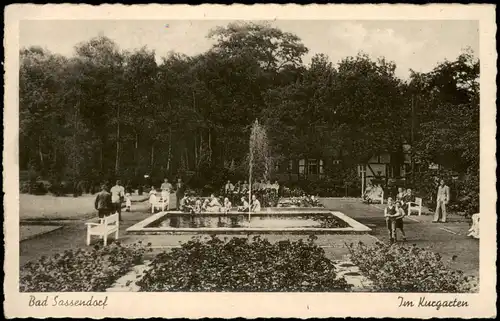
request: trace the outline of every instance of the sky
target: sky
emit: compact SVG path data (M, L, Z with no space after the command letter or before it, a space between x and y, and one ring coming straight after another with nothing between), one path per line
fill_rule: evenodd
M479 21L449 20L381 20L377 21L357 20L277 20L269 23L282 30L296 34L310 51L304 58L304 63L308 64L313 55L319 53L326 54L334 64L348 56L355 56L361 51L374 58L383 57L397 64L396 75L403 79L408 79L410 69L420 72L430 72L436 65L445 60L453 60L466 48L471 48L479 58ZM68 56L74 55L74 46L99 35L106 36L116 42L121 49L128 50L138 49L144 46L155 51L158 62L171 51L192 55L207 51L214 42L206 37L210 29L219 26L224 26L232 21L226 20L175 20L171 21L153 20L25 20L20 22L20 47L40 46L53 52Z

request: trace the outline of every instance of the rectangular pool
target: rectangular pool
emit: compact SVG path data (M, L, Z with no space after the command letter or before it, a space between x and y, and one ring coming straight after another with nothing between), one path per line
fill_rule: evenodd
M371 229L342 213L333 211L312 209L290 210L281 209L277 211L264 211L256 213L246 213L233 211L226 213L205 213L195 214L171 211L157 213L130 227L126 231L131 234L203 234L207 233L224 234L276 233L281 234L285 233L298 234L336 234L369 233Z
M248 213L226 215L222 214L215 215L193 214L189 215L183 214L170 213L151 223L145 226L155 228L160 227L183 228L279 228L335 228L350 227L345 221L337 219L335 216L327 212L325 213L285 215L261 213L254 213L249 216Z

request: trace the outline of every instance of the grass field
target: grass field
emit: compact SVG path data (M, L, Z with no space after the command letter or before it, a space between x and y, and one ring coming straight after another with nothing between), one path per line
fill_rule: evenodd
M76 198L71 196L61 197L57 197L50 195L45 195L41 196L25 194L20 194L20 220L41 220L46 219L54 220L79 219L94 216L96 212L94 206L95 195L84 195ZM133 202L143 200L147 198L147 195L139 196L134 194L131 198Z

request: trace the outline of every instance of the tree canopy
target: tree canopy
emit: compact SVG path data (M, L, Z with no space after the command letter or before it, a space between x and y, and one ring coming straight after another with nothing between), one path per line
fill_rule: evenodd
M172 52L158 64L154 52L145 47L129 52L122 50L110 38L99 36L76 46L74 56L67 58L36 47L21 49L20 55L20 169L32 169L44 176L78 180L83 178L98 180L118 175L132 179L148 173L155 175L183 175L188 172L203 173L215 168L234 172L245 163L248 152L250 127L256 118L266 126L273 156L279 159L295 157L341 155L347 167L362 162L380 152L399 150L403 142L411 140L409 127L412 121L411 96L416 101L417 111L413 116L419 124L414 146L417 155L422 162L437 162L461 171L478 170L479 146L479 62L467 51L454 61L444 61L429 73L413 72L409 80L404 82L395 75L396 65L382 58L375 60L363 54L345 58L334 65L325 54L316 54L307 66L302 61L308 50L298 37L265 24L233 23L213 30L207 35L216 41L208 51L192 57Z

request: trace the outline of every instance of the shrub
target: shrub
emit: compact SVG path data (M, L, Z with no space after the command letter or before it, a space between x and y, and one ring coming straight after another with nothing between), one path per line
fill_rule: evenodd
M452 269L445 265L440 255L436 253L414 246L394 246L378 243L373 246L368 246L360 242L358 245L349 244L348 247L351 254L351 259L354 264L358 266L364 275L373 281L375 290L382 292L425 292L456 293L469 292L472 288L468 278L464 276L462 271Z
M304 190L302 188L296 187L291 188L289 187L283 187L282 194L282 196L287 198L296 197L300 197L305 195L306 194Z
M299 197L296 197L286 198L279 201L278 204L279 207L323 207L323 206L318 199L313 196L303 196Z
M325 257L324 250L314 243L314 237L310 237L308 242L301 240L294 242L288 240L271 244L268 240L255 236L251 241L246 238L232 238L228 241L213 237L206 241L195 238L181 245L181 248L159 254L152 262L149 269L137 284L141 287L141 291L218 291L272 292L345 291L350 287L342 277L337 279L333 263Z
M50 258L43 257L37 262L29 262L21 268L20 275L20 292L97 292L104 291L111 286L120 277L127 273L132 266L141 264L146 247L138 243L130 246L122 246L117 242L105 247L101 248L97 246L90 250L77 249L65 251L62 255L57 254Z

